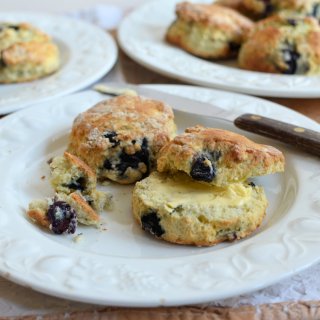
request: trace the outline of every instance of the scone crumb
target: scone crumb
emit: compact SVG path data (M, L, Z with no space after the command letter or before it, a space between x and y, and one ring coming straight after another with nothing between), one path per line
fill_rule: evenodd
M82 241L83 241L84 238L83 233L80 233L78 234L74 237L72 238L73 242L78 243Z

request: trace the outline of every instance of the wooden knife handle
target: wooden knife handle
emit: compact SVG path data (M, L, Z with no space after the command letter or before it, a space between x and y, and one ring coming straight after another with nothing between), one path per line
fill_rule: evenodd
M275 139L281 142L287 143L295 146L298 148L315 155L320 156L320 132L315 131L290 124L258 115L250 114L244 114L236 118L234 122L236 126L244 130L248 131Z

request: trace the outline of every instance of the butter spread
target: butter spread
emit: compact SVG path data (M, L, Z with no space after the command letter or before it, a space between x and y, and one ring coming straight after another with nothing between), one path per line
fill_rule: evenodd
M153 193L159 198L165 200L166 204L165 206L169 208L174 208L180 205L190 205L193 203L200 205L227 206L241 206L250 200L253 190L251 186L240 183L235 183L225 187L208 186L192 180L188 177L183 175L180 175L173 178L169 178L162 182L153 185Z

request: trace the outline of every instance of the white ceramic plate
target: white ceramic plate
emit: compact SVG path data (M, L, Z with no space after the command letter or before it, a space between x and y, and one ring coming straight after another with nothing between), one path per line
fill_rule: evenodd
M79 227L77 232L83 232L83 240L78 243L72 241L72 236L55 236L30 223L25 216L25 210L30 200L51 195L48 179L49 174L47 160L65 149L72 121L76 115L106 97L95 92L88 91L56 99L24 110L0 120L0 173L2 185L0 196L0 274L8 279L45 293L73 300L107 305L138 306L178 305L205 302L233 296L258 289L276 282L318 261L320 217L319 213L320 203L319 183L320 179L320 167L318 159L295 151L268 139L245 133L254 140L279 146L285 153L287 161L286 173L258 178L255 182L264 186L270 203L265 221L260 229L249 238L233 243L223 244L210 248L199 248L169 244L155 239L144 233L133 220L130 211L130 198L131 186L119 186L112 184L107 188L115 195L115 209L102 215L107 230L99 231L93 228ZM182 93L193 90L199 95L220 99L219 107L242 100L250 107L262 105L263 100L213 90L185 87L171 87ZM219 127L241 132L228 121L175 111L179 129L196 124ZM296 114L298 125L319 128L314 122ZM291 111L278 106L283 118L292 115ZM264 110L273 109L274 105L264 101Z
M182 2L179 0L163 0L150 2L137 9L131 14L125 18L120 27L118 33L119 43L123 50L133 59L144 66L162 74L191 83L211 87L262 96L285 97L300 97L311 98L320 97L320 76L306 77L308 76L284 75L278 75L240 70L237 66L236 61L218 62L213 62L198 58L180 49L170 45L164 41L164 36L168 27L175 19L174 9L177 2ZM211 3L213 0L192 0L192 2Z
M86 87L102 77L112 68L116 61L118 52L115 42L111 36L101 29L85 22L63 16L36 13L0 12L0 21L15 22L29 22L38 27L42 30L50 35L58 46L61 53L61 67L57 72L47 77L34 81L16 84L0 84L0 114L6 114L39 102L71 93Z

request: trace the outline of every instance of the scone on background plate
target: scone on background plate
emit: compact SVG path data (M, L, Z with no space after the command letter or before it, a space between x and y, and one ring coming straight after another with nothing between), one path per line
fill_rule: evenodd
M185 130L183 134L176 136L173 140L163 147L159 154L157 165L158 172L168 172L175 173L179 171L183 171L195 180L204 183L220 186L226 186L232 183L244 181L250 177L259 176L283 171L285 162L283 154L275 148L270 146L258 144L241 135L225 130L196 126Z
M103 179L109 179L122 184L128 184L133 183L148 175L150 171L155 165L156 156L161 148L175 135L176 129L172 108L159 101L152 100L136 96L128 96L124 95L115 98L103 101L85 112L80 114L75 120L73 124L68 150L80 158L90 166L97 174L98 178Z
M266 1L256 0L219 0L218 3L225 6L233 8L247 15L256 19L261 19L270 16L270 15L284 11L291 14L300 14L306 16L311 16L320 19L320 0L270 0Z
M6 23L0 23L0 51L1 55L0 62L0 83L12 83L28 81L40 78L48 75L58 70L60 64L59 51L58 47L54 44L49 36L38 29L27 23L20 23L16 24Z
M137 183L133 191L132 207L134 217L145 231L150 233L158 238L174 243L201 246L210 246L224 241L240 239L249 235L260 226L265 215L267 203L263 188L244 182L232 184L226 187L218 187L202 184L193 180L184 173L178 173L174 175L169 175L153 172L150 176Z
M195 4L187 2L177 4L176 9L177 19L169 28L166 34L166 40L170 43L182 48L190 53L203 58L212 59L224 59L236 56L239 49L247 34L253 26L253 23L247 18L235 11L225 7L212 4Z
M244 69L263 72L286 74L291 74L312 75L320 73L320 27L317 20L309 17L303 18L296 16L276 15L259 22L251 33L246 42L242 46L238 58L239 66Z

